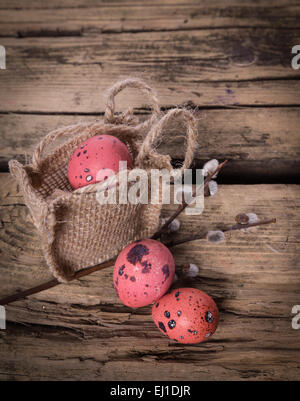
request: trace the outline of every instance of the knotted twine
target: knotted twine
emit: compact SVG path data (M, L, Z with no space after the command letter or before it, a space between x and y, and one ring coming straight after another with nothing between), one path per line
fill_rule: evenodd
M171 119L181 117L187 125L187 145L185 158L181 169L188 168L192 161L195 149L197 128L195 119L191 113L184 109L172 109L162 117L157 98L152 88L140 79L130 78L118 82L109 89L106 104L104 119L96 122L75 124L54 130L44 137L34 150L31 164L23 165L16 160L10 160L9 165L11 174L17 181L23 194L24 200L29 210L36 228L41 236L43 253L52 274L61 282L67 282L78 269L101 263L112 258L125 246L133 241L152 236L158 228L162 204L130 204L100 204L96 198L101 183L91 184L73 191L68 181L67 170L68 163L74 151L82 142L96 135L114 135L126 144L132 156L134 169L145 169L150 183L150 169L172 169L170 156L157 153L155 148L162 135L163 129ZM115 96L126 87L137 88L147 95L152 105L152 113L149 119L140 123L130 109L119 115L115 115ZM53 151L45 155L47 146L64 136L71 138L65 143L56 147Z

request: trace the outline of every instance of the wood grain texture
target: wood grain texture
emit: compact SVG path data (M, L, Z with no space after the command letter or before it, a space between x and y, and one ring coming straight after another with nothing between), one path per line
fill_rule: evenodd
M221 312L221 320L218 330L209 342L193 346L185 346L173 343L159 333L152 322L149 307L133 310L122 305L117 298L112 285L112 267L67 285L62 285L7 307L8 331L0 331L0 379L64 379L128 380L132 379L159 380L163 377L167 380L190 379L194 380L215 379L282 379L287 380L300 378L300 342L299 333L291 327L291 307L299 302L300 293L299 254L299 187L291 185L254 185L250 186L221 186L216 196L206 200L205 211L200 217L181 215L182 224L179 237L198 231L216 227L220 223L232 223L236 214L242 212L255 212L262 218L278 217L278 224L252 229L247 233L237 232L226 235L226 242L216 246L199 240L173 249L177 266L187 262L196 263L200 268L199 276L194 280L180 282L176 285L195 286L209 293L216 300ZM50 278L39 247L39 241L16 185L8 175L1 173L0 178L0 232L1 254L0 269L1 273L0 296L37 284ZM164 207L164 215L169 215L175 206Z
M299 159L300 91L299 71L291 69L292 46L300 43L299 0L259 0L244 2L236 0L145 0L142 4L135 0L27 0L0 0L0 44L7 48L7 70L0 70L0 170L6 170L9 158L27 161L36 143L49 131L59 126L81 121L88 121L103 117L105 91L118 79L131 75L141 77L156 89L163 109L185 104L192 108L199 121L199 144L194 167L202 167L204 161L212 157L231 160L220 176L219 182L295 182L300 171ZM194 286L207 292L216 300L221 312L220 326L212 339L204 344L185 346L170 341L157 330L151 319L151 307L131 310L120 303L113 288L111 267L66 285L62 285L7 306L7 331L0 330L0 380L55 380L59 379L80 380L213 380L300 380L300 332L291 328L292 306L300 304L299 213L300 186L294 185L222 185L216 196L207 199L204 213L199 217L182 215L179 237L217 227L221 223L233 224L236 213L255 212L261 218L277 217L277 224L253 229L247 232L226 233L226 242L217 246L199 240L173 248L176 265L195 262L200 268L197 279L180 281L175 285ZM52 278L43 259L39 240L16 184L7 173L0 173L0 297L39 284ZM134 107L143 120L149 113L149 105L146 99L135 91L128 90L117 97L117 110ZM169 128L160 150L176 159L183 159L183 132ZM162 212L166 216L174 210L174 206L166 206Z
M265 180L278 179L283 181L296 178L300 171L299 159L300 149L298 129L300 125L300 114L298 108L279 108L261 109L205 110L195 111L195 115L198 120L198 146L195 158L194 167L201 168L206 160L213 158L230 160L230 164L224 171L223 177L226 181L236 179L252 181L259 179ZM9 159L16 158L22 162L30 161L33 150L37 143L50 131L61 126L75 123L80 121L85 122L99 119L99 116L63 116L3 114L0 118L1 134L0 167L5 170ZM169 153L173 159L184 160L184 126L180 129L171 124L165 131L164 140L160 147L160 153ZM142 121L148 115L140 115Z
M57 121L74 121L103 115L105 106L104 93L117 79L130 75L142 77L157 90L162 107L167 108L182 104L191 104L195 110L199 109L201 144L195 165L200 168L206 159L212 157L226 157L232 161L231 170L225 170L224 180L229 183L294 182L300 171L299 160L299 142L296 138L299 123L300 83L298 72L291 68L291 47L299 42L300 29L295 23L299 14L299 4L295 1L260 1L244 4L231 0L224 5L221 1L188 2L170 1L152 3L146 1L141 8L137 2L106 2L70 0L62 4L55 2L48 4L38 1L2 3L1 41L7 48L7 69L0 72L1 95L0 102L1 121L0 138L6 145L0 153L0 169L7 172L7 160L12 156L24 161L24 154L30 153L41 126L47 133ZM136 107L140 113L150 112L147 100L135 91L126 91L117 98L118 110L124 110L129 106ZM173 157L182 160L182 146L175 139L169 150ZM39 124L31 131L25 130L31 118ZM17 117L5 113L19 113ZM188 28L181 27L181 17L184 25Z
M32 37L37 36L81 36L87 33L110 33L148 31L185 30L211 28L215 29L234 26L238 27L299 28L298 20L300 13L299 3L295 1L258 1L245 3L234 0L223 1L219 0L209 1L143 1L143 8L139 1L72 1L53 1L49 3L42 1L1 1L0 36Z
M1 71L0 78L1 90L0 111L5 112L17 111L22 112L97 113L104 110L103 94L116 80L129 75L134 75L144 78L158 90L161 103L166 107L174 106L174 101L178 104L189 100L202 107L220 107L254 105L299 105L299 82L297 72L291 68L291 48L300 41L300 29L275 30L271 29L247 29L241 30L232 28L224 30L198 30L169 32L105 34L84 37L44 38L4 38L0 41L7 49L7 69ZM120 107L124 109L128 105L143 107L149 107L143 96L136 95L136 91L128 91L125 96L120 96Z

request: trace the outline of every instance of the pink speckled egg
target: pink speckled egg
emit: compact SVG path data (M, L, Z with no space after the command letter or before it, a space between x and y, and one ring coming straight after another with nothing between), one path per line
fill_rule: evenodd
M68 179L73 189L75 189L94 183L102 181L115 174L119 171L119 161L127 161L127 168L131 169L133 165L132 159L129 151L126 145L117 138L110 135L97 135L83 142L74 152L70 160L68 167Z
M214 333L217 328L219 319L219 314L217 306L212 298L204 292L193 288L180 288L172 291L159 299L157 303L153 305L152 312L153 319L156 325L162 333L175 340L181 343L188 344L198 343L206 340Z
M151 304L164 295L169 288L173 280L175 272L175 265L173 257L170 251L165 245L158 241L150 239L145 239L130 244L123 249L116 260L113 277L114 285L117 293L122 303L130 307L141 307Z

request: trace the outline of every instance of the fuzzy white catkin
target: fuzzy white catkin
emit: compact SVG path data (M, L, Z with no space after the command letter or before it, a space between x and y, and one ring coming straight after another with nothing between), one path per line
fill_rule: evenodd
M216 181L212 180L208 183L209 190L210 192L210 196L214 196L217 193L218 189L218 185Z
M249 219L248 224L252 224L258 222L259 220L258 216L254 213L248 213L245 215L247 215Z
M219 230L215 231L209 231L207 235L207 238L209 242L216 244L220 243L225 240L225 236L223 232Z
M199 270L198 266L194 264L190 264L189 267L189 269L187 273L186 274L187 277L196 277L198 274Z
M179 230L180 226L180 221L177 219L175 219L170 223L169 228L171 232L175 232Z
M206 175L207 177L208 173L212 173L218 168L219 164L218 160L216 159L212 159L210 160L204 164L203 169L203 173L205 177Z
M258 216L254 213L246 213L247 217L248 215L249 220L247 224L252 224L258 222L259 220ZM252 230L255 230L256 227L250 227L246 228L240 230L244 233L247 233Z
M179 230L180 226L180 221L178 219L174 219L169 225L168 228L171 232L175 232ZM163 218L162 221L162 225L164 225L168 219L169 218Z

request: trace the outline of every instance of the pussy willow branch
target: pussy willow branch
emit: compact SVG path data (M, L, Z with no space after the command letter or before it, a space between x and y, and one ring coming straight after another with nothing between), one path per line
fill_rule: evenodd
M43 291L54 287L61 284L56 278L37 286L10 296L4 298L0 300L0 305L5 305L18 300L22 299L26 297ZM69 281L73 281L74 280L90 274L96 271L101 270L110 266L115 262L116 258L114 258L102 263L97 265L82 269L78 271L71 277ZM186 208L188 204L184 201L178 208L173 215L171 215L167 222L151 237L154 239L159 238L164 231L175 218ZM205 180L203 185L205 190L208 184L215 175L227 163L227 159L222 163L221 163L213 173L209 173ZM196 194L194 191L193 198Z
M236 224L232 226L226 227L228 228L218 230L218 231L222 231L223 233L231 231L244 229L267 224L276 223L276 218L272 218L272 219L260 221L254 223L242 224ZM169 242L168 242L164 244L168 247L172 247L195 240L206 239L207 237L208 232L203 232L205 233L199 233L191 234L190 236L177 240L173 240Z
M28 296L41 292L54 287L62 283L55 278L51 280L43 283L39 285L12 295L4 298L0 300L0 305L5 305L27 297ZM111 266L115 262L116 258L115 259L111 259L107 261L100 264L79 270L72 276L69 281L73 281L74 280L90 274L97 271L104 269Z
M183 201L183 202L177 209L151 238L156 239L160 237L162 233L166 230L172 221L188 206L187 202ZM225 165L228 161L226 159L223 163L219 164L217 168L214 172L208 173L208 175L204 181L203 188L205 189L208 185L211 180ZM193 198L196 196L196 192L195 190L192 196Z
M62 283L57 280L58 279L53 279L49 281L35 287L29 289L7 297L0 300L0 305L6 305L15 301L22 299L26 297L54 287ZM76 272L69 280L72 281L88 275L92 273L103 269L112 266L117 258L115 258L100 264L87 268L82 269ZM276 219L274 217L273 219L261 221L255 223L243 224L236 224L220 231L226 232L231 231L243 229L272 223L276 223ZM200 234L194 234L190 236L177 241L175 240L165 244L167 247L171 247L182 244L188 242L200 239L206 239L208 232Z

